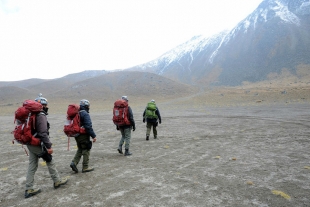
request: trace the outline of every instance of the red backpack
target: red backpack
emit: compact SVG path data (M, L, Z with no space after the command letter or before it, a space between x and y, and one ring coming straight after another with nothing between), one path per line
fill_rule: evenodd
M32 133L32 129L35 129L35 119L37 114L42 110L43 106L39 103L35 101L31 100L26 100L23 102L23 106L18 108L15 112L15 118L14 123L18 123L15 127L14 131L12 131L12 134L14 134L14 139L12 140L13 144L15 139L20 144L30 145L34 145L39 146L41 141L39 138L35 138L33 134Z
M120 99L116 101L115 100L113 111L113 119L112 119L115 125L120 126L129 125L131 124L128 118L128 105L127 101L123 100L124 99Z
M71 104L68 106L67 113L67 117L66 122L64 126L64 133L69 137L76 137L80 134L86 134L86 132L85 128L81 127L79 109L80 109L79 105L75 104Z

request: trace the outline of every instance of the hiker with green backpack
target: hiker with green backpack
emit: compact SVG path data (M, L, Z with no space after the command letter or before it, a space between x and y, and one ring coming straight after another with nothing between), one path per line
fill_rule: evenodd
M144 111L143 116L143 123L147 122L146 127L147 128L146 133L146 139L148 142L150 134L152 127L153 129L154 140L155 139L157 139L157 131L156 127L158 126L158 120L160 125L161 123L161 118L159 110L157 106L156 105L155 100L152 99L147 105Z

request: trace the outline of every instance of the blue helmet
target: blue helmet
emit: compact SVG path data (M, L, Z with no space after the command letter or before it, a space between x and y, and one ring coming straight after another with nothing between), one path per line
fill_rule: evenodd
M42 104L43 105L47 105L48 103L47 99L43 97L42 98L42 94L41 92L35 100L37 102Z

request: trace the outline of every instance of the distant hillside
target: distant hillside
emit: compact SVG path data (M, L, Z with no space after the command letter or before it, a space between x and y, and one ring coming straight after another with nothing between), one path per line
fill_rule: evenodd
M197 89L191 86L170 80L170 79L152 73L142 72L135 72L123 71L121 72L116 72L110 73L75 83L68 87L51 94L51 97L59 98L65 100L69 100L73 101L77 99L77 97L89 99L95 101L114 101L123 95L127 95L133 101L136 99L144 98L151 99L156 97L161 99L187 95L197 92Z
M30 87L28 86L39 84L43 82L50 81L46 79L25 79L27 80L15 81L0 81L0 88L3 87L9 86L13 86L23 88Z
M87 70L82 72L70 74L60 78L52 79L29 79L18 81L0 81L0 88L2 87L9 86L13 86L21 88L26 88L37 93L41 90L43 90L47 93L52 93L60 89L62 89L61 87L70 85L78 81L80 81L107 73L107 71L103 70Z
M24 88L10 86L4 87L0 87L0 114L5 111L11 110L10 113L26 99L35 99L39 93L43 93L43 97L47 98L52 110L56 110L65 111L65 107L71 103L78 103L82 99L88 99L95 108L99 109L105 107L112 107L115 100L120 98L124 95L128 96L131 104L136 105L145 104L145 102L152 99L161 100L167 100L176 98L189 96L198 92L198 89L192 86L177 82L156 74L145 72L140 72L121 71L117 72L112 72L79 81L73 82L74 79L69 76L59 79L51 80ZM9 109L8 107L13 107Z
M23 102L23 100L29 99L33 97L34 98L31 91L17 87L13 86L7 86L5 87L0 87L0 106L4 106L19 105Z

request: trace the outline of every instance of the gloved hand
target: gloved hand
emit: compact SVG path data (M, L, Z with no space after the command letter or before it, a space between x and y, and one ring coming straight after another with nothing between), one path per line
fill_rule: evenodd
M159 120L159 124L161 124L161 120Z
M133 126L133 130L134 132L136 128L134 127L136 126Z
M49 149L47 149L48 154L52 154L53 153L53 149L51 148Z
M145 123L145 118L143 118L143 123Z

